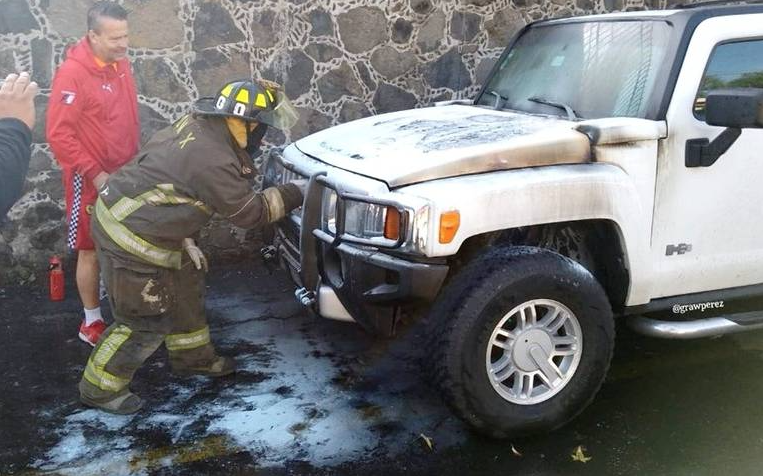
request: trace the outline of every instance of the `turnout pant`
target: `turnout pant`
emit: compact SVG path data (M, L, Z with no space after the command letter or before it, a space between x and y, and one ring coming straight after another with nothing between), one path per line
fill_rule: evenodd
M108 401L129 391L128 387L137 369L164 343L168 351L171 366L174 372L208 367L217 357L211 341L204 308L205 289L203 271L197 270L184 254L181 270L167 269L117 258L97 247L101 272L108 294L115 322L106 330L91 354L79 385L80 393L93 401Z

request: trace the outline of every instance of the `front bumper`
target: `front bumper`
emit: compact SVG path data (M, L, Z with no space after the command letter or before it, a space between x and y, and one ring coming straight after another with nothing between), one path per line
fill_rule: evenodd
M306 299L318 314L326 317L344 320L354 320L371 332L386 335L392 335L402 306L431 302L437 295L447 275L449 267L444 262L436 263L417 262L385 252L377 248L343 241L321 229L321 202L325 187L330 187L328 182L316 178L324 174L318 173L311 178L300 215L293 214L277 224L274 242L281 265L289 272L294 282L305 289L303 293L310 293L315 299Z

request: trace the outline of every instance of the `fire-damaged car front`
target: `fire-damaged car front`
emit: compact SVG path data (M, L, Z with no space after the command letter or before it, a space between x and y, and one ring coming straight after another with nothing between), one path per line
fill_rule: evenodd
M449 262L462 243L486 223L478 218L484 209L477 194L470 193L444 200L439 196L449 185L443 178L463 182L463 176L534 166L582 163L589 159L589 140L585 134L572 130L572 122L555 117L527 115L470 104L449 104L438 107L415 109L366 118L318 132L287 147L282 153L273 152L265 167L264 185L284 183L299 178L310 178L303 207L277 225L273 245L264 254L278 258L297 284L297 299L324 317L357 322L370 331L383 335L392 335L402 311L407 307L430 303L436 296L449 273ZM465 217L461 213L475 200L479 209Z
M392 334L401 306L433 300L449 270L444 259L429 259L425 258L428 236L430 205L425 199L391 191L385 183L337 168L315 160L293 145L281 153L273 152L265 170L265 183L284 183L299 178L310 178L303 207L295 211L276 227L272 247L265 250L267 257L276 257L299 288L295 291L297 299L323 317L357 322L372 332L387 335Z

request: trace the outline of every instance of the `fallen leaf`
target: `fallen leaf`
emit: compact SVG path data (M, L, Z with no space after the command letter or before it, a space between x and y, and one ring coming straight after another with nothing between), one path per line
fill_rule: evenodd
M308 425L306 422L300 422L289 427L287 431L295 436L297 436L306 429L307 429Z
M585 448L579 445L574 451L571 455L572 460L578 462L586 463L593 459L585 454Z
M419 436L422 441L423 439L423 441L430 451L433 451L433 439L422 433Z
M515 448L513 444L511 446L512 453L516 456L518 457L522 457L523 455L522 453Z
M364 420L373 419L381 417L383 413L383 409L380 406L371 404L370 403L364 405L357 408L361 415Z

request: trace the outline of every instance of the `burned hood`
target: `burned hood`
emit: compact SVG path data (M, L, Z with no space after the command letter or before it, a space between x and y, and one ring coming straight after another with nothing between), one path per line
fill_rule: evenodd
M535 116L462 105L445 106L409 110L369 117L327 129L299 140L295 146L305 154L330 165L384 181L391 187L440 178L499 170L533 166L587 162L590 156L590 145L586 135L573 129L574 123L551 117Z

